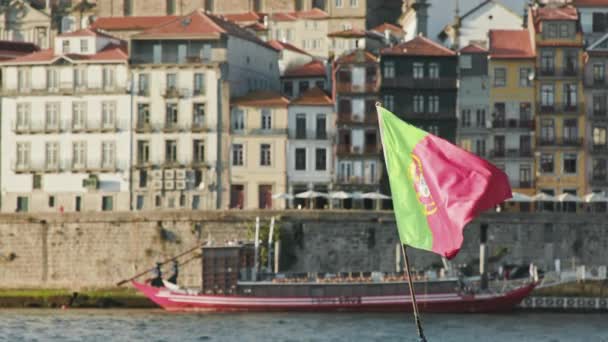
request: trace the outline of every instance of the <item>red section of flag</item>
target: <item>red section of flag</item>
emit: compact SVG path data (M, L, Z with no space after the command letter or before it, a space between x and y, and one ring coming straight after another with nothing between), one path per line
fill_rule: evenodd
M463 241L463 230L466 224L483 211L490 209L512 197L511 190L507 175L502 171L485 160L442 139L429 134L416 145L412 153L422 161L424 178L433 199L437 206L437 210L432 214L427 216L427 220L433 235L433 251L450 259L454 257L460 249Z

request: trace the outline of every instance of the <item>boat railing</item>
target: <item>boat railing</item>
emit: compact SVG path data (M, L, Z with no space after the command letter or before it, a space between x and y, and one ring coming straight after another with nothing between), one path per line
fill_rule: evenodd
M334 273L312 272L306 273L258 273L257 280L259 281L279 284L284 283L296 284L299 283L315 283L328 284L351 283L373 283L402 282L407 281L407 275L403 272L344 272ZM430 281L428 280L439 281L444 280L454 281L456 278L445 278L430 277L426 274L422 272L413 272L412 277L413 281ZM243 281L250 281L246 274L238 280Z

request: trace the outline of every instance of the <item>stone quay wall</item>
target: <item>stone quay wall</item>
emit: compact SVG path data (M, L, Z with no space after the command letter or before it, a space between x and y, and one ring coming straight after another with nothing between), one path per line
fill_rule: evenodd
M66 288L75 290L114 287L116 283L153 266L155 261L163 260L207 241L212 241L215 245L236 240L245 241L251 239L256 215L260 217L263 225L268 225L271 215L276 217L281 241L280 256L282 272L320 272L395 271L398 260L398 238L392 212L335 211L265 211L215 211L207 212L175 211L124 213L49 214L39 215L13 214L0 215L0 288ZM543 269L552 271L555 259L561 259L562 269L569 268L571 263L590 265L608 265L608 222L606 214L512 213L492 213L483 215L466 227L464 247L452 263L472 265L476 269L478 264L480 223L488 223L488 256L495 262L489 266L490 270L503 263L525 264L533 262ZM199 286L201 277L200 261L194 260L180 270L180 284L187 286ZM417 269L441 264L441 258L431 253L409 249L412 266Z

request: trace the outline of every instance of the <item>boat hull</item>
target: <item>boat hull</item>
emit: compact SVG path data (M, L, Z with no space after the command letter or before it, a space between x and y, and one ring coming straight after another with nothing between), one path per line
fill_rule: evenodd
M157 288L133 281L134 286L151 300L164 309L170 311L182 312L186 311L199 312L272 312L276 311L341 312L347 311L354 312L400 312L412 310L411 296L402 295L362 296L322 297L264 297L242 296L206 295L179 293L165 288ZM463 295L455 293L418 294L416 298L420 311L440 313L478 313L510 311L532 292L536 284L529 284L508 292L491 294Z

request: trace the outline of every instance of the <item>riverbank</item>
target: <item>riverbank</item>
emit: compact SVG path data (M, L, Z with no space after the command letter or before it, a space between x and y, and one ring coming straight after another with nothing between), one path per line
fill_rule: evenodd
M48 290L26 289L18 290L8 289L0 290L0 308L59 308L63 307L80 308L153 308L157 306L133 288L122 287L98 290L86 290L78 292L74 292L67 290ZM555 286L538 289L533 292L531 299L543 298L543 306L549 297L556 299L551 303L558 303L558 299L565 304L559 307L553 304L549 308L531 304L539 301L528 301L529 305L523 305L523 310L536 310L540 309L559 312L580 311L588 311L594 308L576 307L567 307L568 301L564 298L572 298L576 304L578 299L584 299L587 304L591 299L603 304L608 298L608 281L587 281L561 284ZM598 311L608 311L608 308L597 305Z

